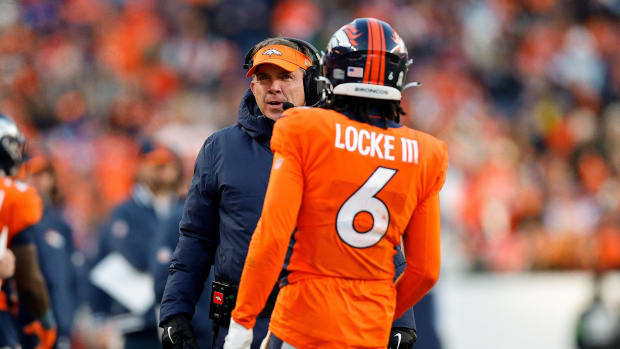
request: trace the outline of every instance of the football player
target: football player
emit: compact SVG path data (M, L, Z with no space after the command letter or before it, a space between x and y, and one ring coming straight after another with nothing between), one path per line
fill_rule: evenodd
M51 310L47 289L38 264L37 252L34 242L35 229L42 215L42 202L35 189L27 184L12 179L21 163L25 140L12 119L0 114L0 233L6 234L6 238L0 237L0 249L10 248L15 256L15 282L19 299L24 305L34 320L23 329L25 333L35 335L40 339L37 348L52 348L56 338L56 328L54 318ZM14 348L19 346L17 332L14 326L14 315L10 312L13 301L10 296L13 283L4 279L0 293L0 347L7 347Z
M438 194L444 182L448 163L446 144L430 135L400 125L400 102L409 63L408 53L402 40L389 24L372 18L362 18L345 25L332 36L323 59L323 68L328 94L324 108L292 108L276 123L271 142L274 158L262 214L252 238L242 274L238 296L224 348L248 348L257 315L263 307L283 265L290 237L295 240L292 253L287 262L288 277L280 282L281 287L269 326L270 333L262 344L268 348L385 348L390 338L390 323L418 301L432 288L439 276L440 254L439 239L440 223ZM402 239L407 263L406 271L393 283L395 272L392 258Z

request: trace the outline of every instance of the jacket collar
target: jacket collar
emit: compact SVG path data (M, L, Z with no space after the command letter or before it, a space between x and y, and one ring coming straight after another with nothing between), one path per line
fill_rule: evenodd
M248 134L253 138L260 141L269 140L271 139L274 123L275 122L262 114L250 89L248 89L245 94L240 105L238 113L238 122Z

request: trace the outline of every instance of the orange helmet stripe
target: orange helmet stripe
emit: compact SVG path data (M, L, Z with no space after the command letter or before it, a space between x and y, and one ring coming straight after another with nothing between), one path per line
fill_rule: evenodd
M384 53L386 49L385 35L384 30L382 25L378 23L379 30L380 34L379 35L381 43L381 49L379 57L380 61L380 66L378 79L378 83L382 85L384 83L385 69L386 62L385 61L385 57Z
M373 50L373 46L372 34L371 25L370 21L367 21L367 43L368 49L366 57L366 65L365 63L363 82L366 83L370 82L371 77L370 75L372 63L371 60Z
M371 60L372 64L372 68L370 76L370 82L375 83L379 82L379 76L381 62L380 61L381 37L380 39L380 24L375 20L369 20L372 34L372 56Z

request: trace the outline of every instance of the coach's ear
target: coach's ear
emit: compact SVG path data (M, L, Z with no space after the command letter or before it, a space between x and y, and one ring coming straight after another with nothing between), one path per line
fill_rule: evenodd
M254 95L255 92L255 86L256 82L254 76L252 76L250 83L250 89Z

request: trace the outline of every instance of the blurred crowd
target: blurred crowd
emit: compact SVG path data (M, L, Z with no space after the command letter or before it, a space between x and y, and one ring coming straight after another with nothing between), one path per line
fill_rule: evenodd
M132 185L139 137L152 137L168 144L184 158L186 176L191 175L192 163L203 140L214 130L234 123L238 101L247 85L241 70L245 51L265 36L286 35L307 39L322 49L331 32L354 17L372 16L388 21L402 34L413 62L408 78L422 82L422 87L406 91L406 123L448 141L451 158L450 176L443 194L445 219L451 231L457 233L473 269L508 270L620 266L620 184L618 174L620 167L620 20L620 1L499 0L442 2L420 1L195 0L191 1L9 0L0 3L0 110L14 117L27 132L31 148L47 152L56 165L64 201L64 213L73 226L76 246L87 253L96 249L96 231L111 208L127 196Z
M405 124L434 134L448 143L451 164L442 194L443 233L456 241L467 270L506 271L585 269L620 269L620 16L620 0L364 0L178 0L0 0L0 112L12 116L29 137L29 153L48 160L54 171L54 186L47 188L50 203L68 223L76 253L70 261L78 271L77 299L89 300L86 281L91 263L101 257L106 236L122 236L130 228L113 220L119 204L137 192L136 183L175 191L181 203L199 147L213 131L235 123L238 104L248 84L242 67L245 54L255 43L269 36L283 35L306 39L322 50L333 31L356 17L375 17L389 22L403 37L413 60L408 78L423 84L404 92ZM176 153L173 162L181 168L180 181L175 172L148 173L147 167L155 161L145 144L163 144ZM97 335L83 340L84 347L113 347L114 337L92 317L78 315L81 328L92 328ZM175 241L157 251L156 258L163 267L155 277L160 289L165 281L165 268ZM154 198L156 211L149 224L161 218L173 232L181 210L174 202L165 221ZM140 251L141 241L133 241L128 248ZM38 172L36 162L31 162L29 172Z
M443 193L443 211L449 231L456 232L471 270L511 271L546 269L620 268L620 132L620 1L453 1L451 6L437 7L425 2L399 9L393 20L395 26L408 41L409 51L414 60L411 77L422 82L422 87L409 93L408 106L410 121L414 126L435 134L448 142L451 160L449 177Z
M165 144L178 154L183 165L183 179L177 192L182 196L192 172L193 161L202 143L214 130L234 124L239 101L248 84L242 66L247 49L268 36L284 35L308 40L321 49L335 30L356 17L375 17L389 22L403 37L413 60L408 77L423 84L404 93L405 124L431 133L448 142L451 166L441 199L445 233L456 235L470 270L513 271L548 269L618 269L620 264L620 0L455 0L448 1L363 0L184 0L4 0L0 2L0 111L12 116L28 136L30 151L50 158L57 173L60 210L72 229L75 246L87 259L97 254L99 235L113 207L130 195L144 138Z

